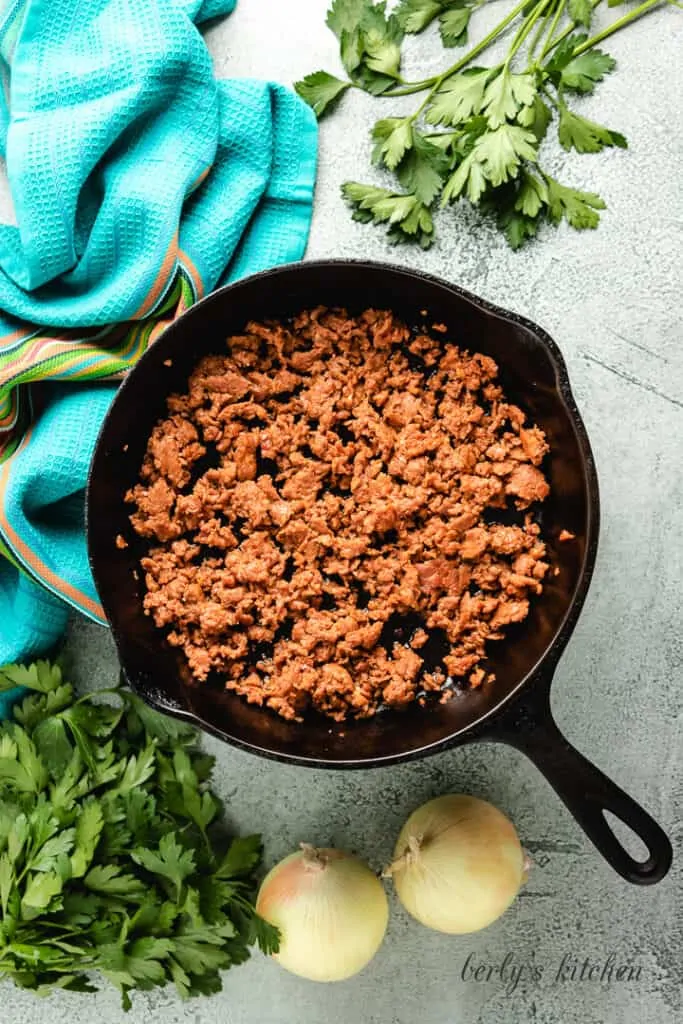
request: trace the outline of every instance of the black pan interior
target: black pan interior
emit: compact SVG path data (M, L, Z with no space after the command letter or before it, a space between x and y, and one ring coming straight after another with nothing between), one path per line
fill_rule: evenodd
M557 348L540 330L440 281L410 271L376 264L331 262L298 264L256 276L216 293L189 311L159 339L130 374L117 395L101 433L93 463L88 492L88 534L90 558L101 599L110 621L124 671L132 685L150 700L193 716L205 727L228 740L269 756L323 765L368 764L406 758L452 741L496 708L531 674L562 630L562 643L568 635L567 616L592 561L597 519L597 495L588 441L572 400L564 364ZM143 588L135 566L141 550L131 531L123 495L136 481L147 440L156 421L164 414L167 394L185 389L189 372L203 354L224 351L226 336L240 331L250 318L282 318L319 304L342 306L355 313L371 306L393 309L411 325L425 322L419 311L428 309L427 322L443 322L449 328L447 338L496 358L507 395L546 431L551 448L546 467L553 490L542 511L542 527L558 574L549 578L542 597L533 602L530 617L491 649L491 665L498 679L492 686L459 696L445 705L413 706L403 712L383 712L369 720L338 725L315 715L303 724L289 723L218 689L193 686L181 655L168 646L142 610ZM562 528L576 534L574 542L558 542ZM131 542L125 551L114 546L119 533Z

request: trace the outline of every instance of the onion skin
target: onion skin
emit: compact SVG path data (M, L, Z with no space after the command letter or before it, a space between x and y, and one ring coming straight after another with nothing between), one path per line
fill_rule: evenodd
M288 856L272 869L262 883L256 902L257 913L279 928L281 935L279 952L272 955L285 969L301 977L320 982L329 982L343 980L357 973L372 959L382 943L388 923L388 900L381 882L365 863L345 852L327 848L317 850L302 843L303 849Z
M429 928L449 934L465 934L485 928L502 915L514 900L525 879L525 856L514 826L502 812L487 802L465 795L445 795L430 801L412 813L402 829L395 848L394 862L387 872L392 875L398 896L405 909L415 918Z

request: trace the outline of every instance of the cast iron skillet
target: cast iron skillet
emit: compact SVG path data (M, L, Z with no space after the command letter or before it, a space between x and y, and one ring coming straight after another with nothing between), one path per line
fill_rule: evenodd
M194 722L226 741L261 756L318 768L368 768L416 758L459 744L487 739L514 745L535 762L604 857L629 882L644 884L658 882L669 870L672 854L669 840L654 819L566 741L551 718L549 692L554 670L574 627L587 592L595 560L599 525L599 503L596 471L586 432L572 396L564 361L555 343L537 326L438 279L403 268L357 261L331 261L287 266L240 281L213 294L189 310L147 351L119 390L100 434L89 480L87 514L90 562L103 605L110 622L124 673L132 688L159 710ZM165 642L142 611L142 587L136 568L142 548L130 529L124 495L137 479L146 442L170 392L185 390L189 373L203 354L223 351L227 335L240 332L249 318L282 318L318 304L341 305L356 313L369 306L391 308L409 323L422 322L421 309L429 310L428 322L445 322L451 338L498 360L505 391L545 430L551 447L547 469L553 490L543 509L543 529L558 576L551 576L528 618L491 653L497 682L440 705L379 714L371 719L339 726L320 716L302 724L288 722L217 688L192 686L181 656ZM647 861L633 860L609 827L603 811L612 812L642 838L648 850ZM557 541L563 527L577 536L572 542ZM121 533L130 545L119 551L114 540Z

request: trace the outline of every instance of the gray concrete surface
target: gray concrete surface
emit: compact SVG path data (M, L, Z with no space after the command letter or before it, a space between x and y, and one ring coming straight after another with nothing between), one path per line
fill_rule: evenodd
M584 106L586 113L627 134L631 149L590 157L550 151L550 161L567 179L600 192L610 205L599 231L580 234L563 229L517 255L496 234L464 210L440 217L441 243L427 254L388 248L379 232L351 223L339 197L339 184L347 178L369 179L367 129L380 112L394 113L400 107L354 94L322 129L320 177L309 257L362 255L424 267L540 322L563 348L597 458L603 501L602 537L595 578L581 621L556 674L553 709L568 737L652 812L672 835L679 855L667 880L650 890L625 884L599 857L537 771L514 751L489 745L449 752L417 764L349 774L320 772L269 764L208 739L206 745L217 757L216 783L239 830L264 832L268 864L290 851L301 839L359 850L377 867L387 860L400 824L411 809L432 794L462 790L489 798L510 814L537 863L515 907L490 929L471 937L449 938L421 929L394 902L388 936L377 958L359 977L334 986L321 986L291 977L260 955L225 976L224 993L213 999L182 1004L171 991L137 995L129 1024L574 1024L672 1024L683 1019L683 849L681 708L683 535L683 322L681 311L683 214L682 177L683 15L668 7L609 43L620 68ZM335 40L323 25L326 0L241 0L235 16L208 32L219 75L274 77L286 83L317 67L337 68ZM5 1024L120 1023L123 1017L113 991L87 997L59 993L44 1003L2 985L0 1019ZM75 621L68 638L80 682L100 686L116 676L116 658L107 632ZM634 968L634 979L611 984L556 978L564 955L603 963L610 956ZM500 964L508 953L517 965L533 960L544 969L541 982L521 982L513 993L499 980L478 982L462 974L469 955L471 964ZM441 65L443 54L430 35L411 44L408 76L420 79Z

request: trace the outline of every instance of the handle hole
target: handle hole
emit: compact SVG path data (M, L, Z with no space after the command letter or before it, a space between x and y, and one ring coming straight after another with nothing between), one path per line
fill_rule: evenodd
M645 864L650 858L650 851L640 836L627 825L617 816L611 812L603 809L602 813L608 826L615 835L617 839L631 857L639 864Z

